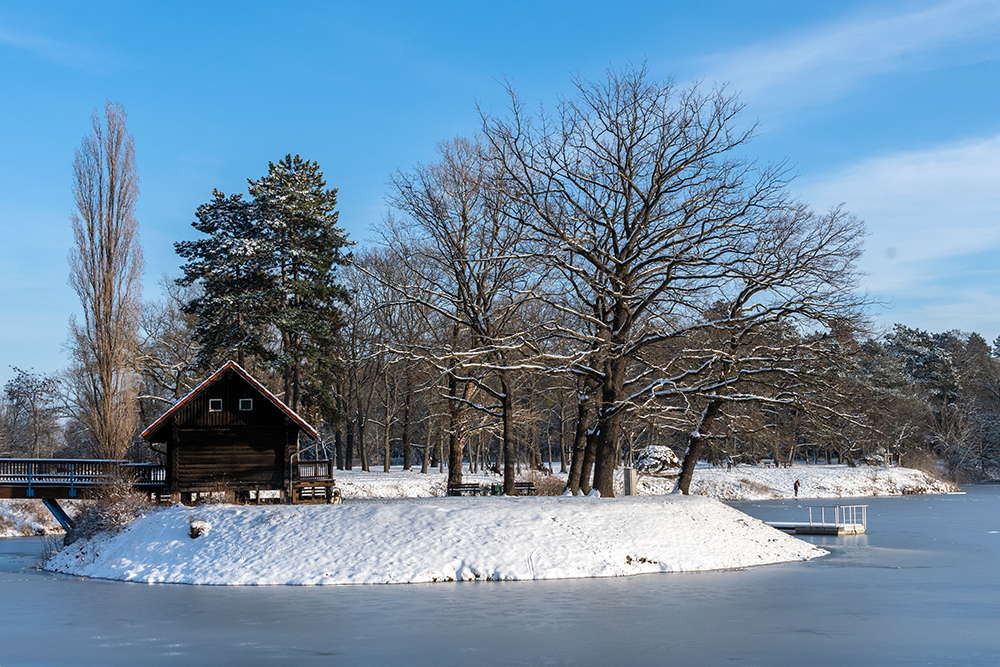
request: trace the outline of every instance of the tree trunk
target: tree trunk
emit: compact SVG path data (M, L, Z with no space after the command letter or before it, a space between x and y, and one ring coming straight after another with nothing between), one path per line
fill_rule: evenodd
M587 435L580 481L580 491L585 495L590 493L593 489L592 474L596 458L596 444L600 425L596 423Z
M344 469L344 454L343 431L342 423L337 422L334 433L335 447L335 458L338 471Z
M588 466L586 480L583 476L585 458L588 442L588 434L593 412L593 404L590 383L586 382L578 393L578 413L574 438L568 486L572 495L577 495L584 484L589 487L589 476L590 470Z
M553 472L553 460L552 449L551 434L547 427L546 432L548 460L548 472L551 473Z
M390 472L391 466L391 445L390 430L387 423L384 432L384 451L383 472L387 473Z
M358 419L358 446L360 455L362 471L366 472L370 472L366 446L366 425L364 417L359 412Z
M602 404L599 412L595 454L594 487L598 489L602 497L614 497L614 473L619 455L619 437L622 417L620 403L623 398L623 394L626 360L622 358L612 358L605 363L605 381L602 391Z
M453 400L449 400L449 435L448 462L448 485L462 484L463 437L460 431L462 426L462 418L464 411L464 405L455 400L458 396L458 380L453 374L449 374L449 397Z
M442 432L439 437L438 446L438 467L439 473L444 473L444 464L445 454L444 450L445 442L445 436Z
M513 402L510 390L509 378L507 372L501 372L499 376L502 395L501 402L503 427L502 432L502 450L504 462L504 472L503 493L508 496L516 495L514 484L516 479L515 464L516 455L514 449L513 426Z
M345 470L353 470L354 446L354 433L353 422L349 421L347 423L345 462Z
M566 423L565 414L565 406L564 403L560 410L559 439L560 463L560 473L565 474L567 471L566 463L567 455L566 448L565 427Z
M529 442L530 464L531 470L540 470L544 464L539 438L537 425L537 421L533 420L529 432Z
M722 402L718 400L713 400L708 403L703 411L698 424L690 436L688 449L683 461L677 488L683 495L689 495L689 490L695 468L704 442L708 439L706 432L710 427L721 408Z
M433 420L428 427L427 442L427 447L429 448L430 458L430 467L439 467L440 452L441 450L440 445L441 433L440 428L435 434L433 427Z
M411 456L411 440L412 436L411 432L412 408L412 388L409 376L407 374L407 384L405 398L402 432L402 441L403 469L407 471L411 470L412 465Z

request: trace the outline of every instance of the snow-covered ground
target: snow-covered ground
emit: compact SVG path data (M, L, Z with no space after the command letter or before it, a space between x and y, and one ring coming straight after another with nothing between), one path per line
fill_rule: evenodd
M403 583L466 580L518 580L620 576L644 573L726 569L813 558L827 553L811 544L790 537L711 498L672 496L607 499L593 497L449 498L346 502L342 505L173 507L148 514L119 534L73 543L48 562L47 569L75 575L132 581L235 585ZM191 523L199 520L203 533L192 539Z
M692 486L692 493L723 500L762 500L794 497L794 480L800 479L799 498L827 498L929 493L944 493L956 490L954 485L934 479L918 470L893 467L888 468L861 466L853 468L837 465L796 465L791 468L765 468L757 466L741 466L730 469L699 464ZM389 472L337 471L337 482L345 498L419 498L443 496L446 488L446 475L434 469L427 474L396 468ZM0 500L0 538L59 533L62 529L39 500ZM665 495L674 491L676 476L659 476L640 474L638 486L642 495ZM487 485L500 482L496 475L464 473L463 480ZM622 475L620 470L616 478L616 493L623 493ZM70 514L74 513L73 502L60 501Z
M344 505L288 506L176 506L148 514L117 535L103 535L71 544L49 561L47 568L72 575L136 581L239 585L401 583L465 580L513 580L619 576L644 573L727 569L817 557L826 552L780 532L718 501L793 497L795 479L800 481L799 498L826 498L913 493L945 493L955 488L912 469L797 465L792 468L737 467L730 470L699 465L689 498L673 493L676 479L668 473L639 476L640 497L608 499L566 496L443 498L446 478L442 473L337 471L337 481L345 499ZM498 476L464 474L464 482L499 483ZM546 485L545 477L533 472L536 483ZM192 524L201 534L192 539ZM621 474L616 483L621 494Z
M958 490L955 485L934 478L923 472L911 468L862 466L797 464L790 468L781 468L754 466L738 466L731 469L699 464L695 472L691 489L693 494L731 501L794 498L794 481L800 480L798 498L840 498L844 497L947 493ZM641 493L658 494L669 493L675 488L675 479L640 475L638 487Z
M798 464L790 468L751 466L738 466L731 469L698 464L692 486L692 494L733 501L794 498L794 481L800 480L799 498L826 498L933 493L944 493L956 490L954 485L935 479L920 471L908 468L834 465L818 465ZM380 470L366 473L356 469L336 472L337 483L345 498L393 498L442 496L446 488L446 475L434 470L426 474L395 469L386 474ZM673 474L660 476L638 474L638 488L641 495L664 495L674 492L677 469L673 469ZM464 473L463 481L486 485L501 482L497 475ZM616 494L623 494L622 472L618 471L616 478Z
M0 500L0 538L58 534L62 532L61 527L40 500ZM62 505L71 515L74 511L71 502L61 501Z

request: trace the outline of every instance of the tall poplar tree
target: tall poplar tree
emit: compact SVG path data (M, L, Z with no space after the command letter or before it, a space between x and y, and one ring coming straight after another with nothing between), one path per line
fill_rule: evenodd
M103 119L95 112L92 118L92 134L85 137L75 156L73 190L76 212L71 218L74 244L69 256L70 268L69 283L80 299L82 318L70 321L71 366L68 402L75 418L86 427L97 455L103 458L122 458L128 450L138 422L136 408L137 380L135 359L137 355L143 261L135 209L139 188L132 135L126 130L126 114L120 104L107 102Z

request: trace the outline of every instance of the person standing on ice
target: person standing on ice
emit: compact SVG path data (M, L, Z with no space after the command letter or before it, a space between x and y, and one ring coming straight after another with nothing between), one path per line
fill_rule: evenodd
M794 486L794 494L797 499L798 495L800 484L800 480L796 479L793 486Z

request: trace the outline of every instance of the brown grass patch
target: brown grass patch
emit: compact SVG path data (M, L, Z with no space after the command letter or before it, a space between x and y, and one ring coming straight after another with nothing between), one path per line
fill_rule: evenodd
M562 495L566 487L566 482L560 477L550 473L532 470L521 476L521 478L517 481L530 482L535 484L537 495L544 496L557 496Z
M771 497L778 497L770 487L764 484L745 477L738 478L738 481L747 490L760 495Z

